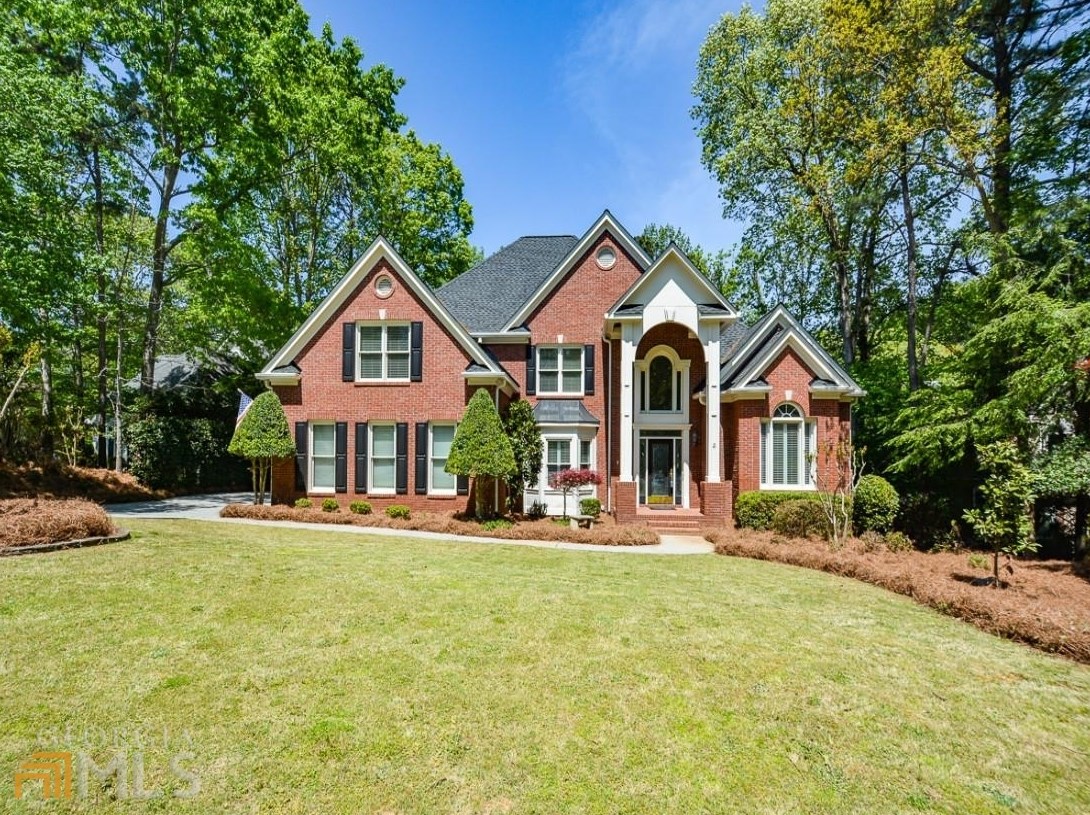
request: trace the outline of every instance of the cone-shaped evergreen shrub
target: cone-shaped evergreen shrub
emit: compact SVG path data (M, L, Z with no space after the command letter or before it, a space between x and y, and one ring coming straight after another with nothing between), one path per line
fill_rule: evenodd
M273 459L289 457L295 455L295 447L283 408L276 394L266 390L255 399L238 425L228 447L228 452L249 459L251 463L255 503L262 505L269 485L268 481Z
M448 473L474 478L476 497L476 515L483 518L486 512L485 485L495 478L505 478L514 473L517 467L512 448L492 398L484 388L477 390L471 399L455 434L445 468Z

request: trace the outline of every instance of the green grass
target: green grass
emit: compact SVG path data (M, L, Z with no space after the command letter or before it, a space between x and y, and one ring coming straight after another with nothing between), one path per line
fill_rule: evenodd
M370 538L361 535L179 522L143 522L130 543L0 561L0 811L144 812L767 813L1031 812L1086 813L1090 804L1090 669L998 639L873 587L811 571L724 557L664 557ZM89 797L69 806L12 800L11 772L35 749L87 749L99 765L111 757L114 730L128 746L144 733L145 788L180 789L166 770L170 754L184 747L202 786L197 798L118 805L92 776Z

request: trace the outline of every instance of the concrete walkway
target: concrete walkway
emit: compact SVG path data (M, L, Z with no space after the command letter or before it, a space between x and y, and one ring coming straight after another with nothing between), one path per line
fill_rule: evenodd
M525 546L554 549L634 554L679 555L710 554L713 550L712 545L699 536L663 535L658 546L612 546L553 541L515 540L476 536L466 536L420 531L285 521L267 521L219 517L220 510L229 503L249 503L250 493L227 494L184 496L158 501L106 505L106 511L120 521L127 519L150 520L197 520L224 523L304 529L320 532L338 532L386 537Z

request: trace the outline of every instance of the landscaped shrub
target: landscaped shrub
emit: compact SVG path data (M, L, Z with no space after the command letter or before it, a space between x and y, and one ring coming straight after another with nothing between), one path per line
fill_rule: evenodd
M405 505L396 504L388 506L385 510L386 516L393 519L403 519L408 520L411 516L411 511L409 507Z
M595 498L585 498L580 501L580 510L581 514L593 517L598 518L601 512L601 503L599 499Z
M312 507L312 503L311 499L305 497L297 498L294 504L295 508L300 509L308 509Z
M223 423L204 418L150 415L142 418L131 418L124 431L130 458L130 471L140 482L156 489L189 490L247 483L249 479L244 463L226 452L230 434Z
M339 505L336 499L332 498L327 498L322 501L321 507L323 512L327 512L331 513L339 511Z
M885 544L887 549L892 552L903 552L912 551L915 547L913 541L904 533L897 531L890 531L885 536Z
M349 505L349 509L351 513L361 515L368 515L372 513L372 506L370 502L359 500L354 500Z
M859 540L864 552L872 553L886 550L886 541L885 536L878 532L873 530L868 530L859 535Z
M114 532L113 524L101 506L83 499L14 499L0 501L0 548L43 544L106 536Z
M812 492L790 491L751 491L741 493L735 503L734 514L738 526L757 530L766 530L771 529L772 519L777 507L784 502L794 500L818 501L817 493Z
M498 529L508 529L513 527L514 525L511 521L503 518L497 518L485 521L480 524L481 528L488 531L494 531Z
M874 474L868 474L861 477L853 495L853 523L857 532L874 531L885 533L891 529L899 511L900 501L897 491L886 479Z
M810 537L814 536L829 537L829 522L820 503L814 500L796 499L780 503L773 513L771 529L781 535L792 537Z
M546 502L535 501L531 505L527 512L528 517L532 519L539 519L543 518L547 515L548 509Z

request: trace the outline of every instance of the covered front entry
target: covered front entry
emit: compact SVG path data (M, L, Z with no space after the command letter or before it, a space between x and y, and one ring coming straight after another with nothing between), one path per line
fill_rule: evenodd
M682 506L685 502L684 476L685 470L684 449L681 431L657 430L641 431L639 461L639 504L654 507Z

